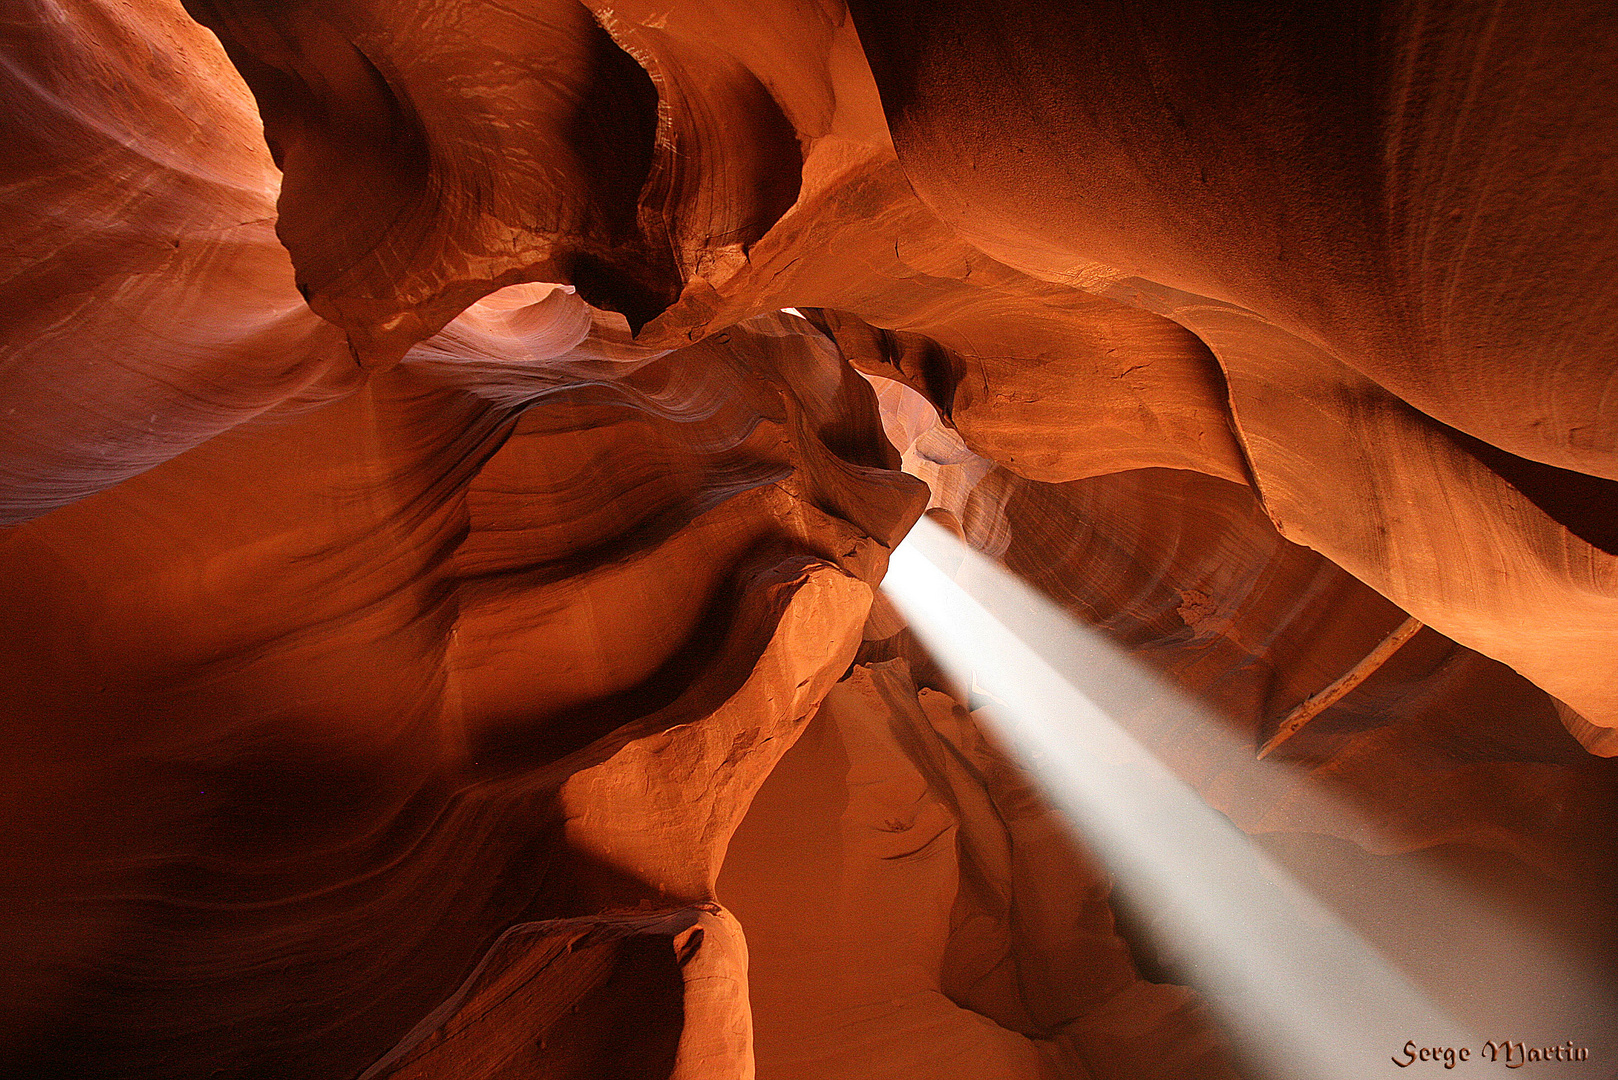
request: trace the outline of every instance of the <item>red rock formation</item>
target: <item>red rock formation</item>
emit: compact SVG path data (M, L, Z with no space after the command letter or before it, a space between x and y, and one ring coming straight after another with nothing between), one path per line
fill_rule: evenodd
M747 928L760 1076L863 1079L951 1074L978 1077L1232 1077L1220 1041L1188 992L1143 981L1114 927L1105 874L1074 849L1061 823L1046 809L1019 770L990 748L959 704L933 690L916 690L903 659L858 667L828 695L810 728L772 773L732 843L719 884L721 897Z
M0 31L0 370L0 573L6 890L0 939L9 972L0 1072L20 1076L750 1076L756 1051L760 1075L927 1075L923 1028L998 1076L1225 1075L1218 1042L1182 989L1146 982L1115 931L1102 874L1065 843L870 590L924 502L878 420L968 536L1208 706L1208 727L1143 715L1136 732L1248 832L1337 838L1382 854L1446 847L1498 852L1539 878L1610 885L1618 697L1618 452L1612 411L1614 23L1596 4L1220 10L1107 4L625 3L531 0L482 7L383 0L20 0ZM1358 812L1324 816L1300 776L1257 770L1245 752L1285 710L1350 667L1408 611L1431 627L1286 748ZM882 832L888 800L906 801L949 841L888 866L924 821ZM848 1013L870 1040L826 1049L804 1018ZM904 382L935 407L871 388L849 365ZM764 788L717 891L729 839ZM858 873L812 889L827 859ZM825 697L814 739L787 751Z
M1310 546L1456 640L1507 663L1604 729L1616 726L1613 504L1618 504L1611 354L1614 180L1607 149L1618 126L1608 93L1617 38L1603 4L1508 4L1485 10L1465 3L1232 11L1024 3L990 11L966 4L852 4L907 176L924 203L986 254L1036 276L1085 288L1173 319L1205 342L1224 368L1235 425L1266 511L1285 536Z

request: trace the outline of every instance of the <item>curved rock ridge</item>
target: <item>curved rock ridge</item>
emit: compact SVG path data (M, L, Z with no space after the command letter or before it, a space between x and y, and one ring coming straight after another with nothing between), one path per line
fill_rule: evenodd
M356 374L341 332L313 315L292 287L292 266L273 232L278 176L266 153L252 99L213 38L175 5L23 2L6 19L0 78L0 123L9 149L0 165L0 307L7 312L0 347L0 524L26 520L120 482L273 407L317 404L354 388Z
M733 841L719 880L719 893L747 928L759 1078L866 1080L947 1074L995 1079L1234 1077L1228 1049L1195 995L1182 987L1146 982L1114 928L1105 874L1078 849L1020 771L990 746L961 706L945 694L915 687L904 659L857 665L830 693L806 732L771 773Z
M953 516L974 548L994 552L1010 568L1180 691L1202 711L1194 716L1162 697L1138 702L1138 681L1120 677L1109 698L1106 677L1089 687L1150 748L1247 833L1320 832L1384 854L1463 844L1508 855L1553 879L1601 881L1610 878L1618 763L1591 755L1567 732L1560 704L1511 670L1426 628L1280 752L1296 768L1271 768L1252 754L1288 710L1354 665L1404 618L1400 609L1321 556L1280 536L1247 488L1184 470L1145 469L1059 484L1030 481L973 454L917 393L875 375L885 422L907 470L929 482L933 504Z
M781 315L669 355L631 346L620 322L580 309L566 290L533 290L491 302L389 372L355 376L358 388L317 408L295 398L109 489L4 532L6 756L19 765L8 791L6 950L21 972L7 1006L6 1075L357 1076L456 988L498 934L515 922L567 918L611 924L615 910L673 911L707 903L728 838L756 787L853 656L886 553L924 505L921 484L893 470L871 390L820 337L787 332ZM743 945L718 910L707 942L674 984L623 958L608 964L650 1001L642 1021L669 1030L672 1077L744 1076L749 1064ZM563 1025L555 1041L569 1068L607 1070L617 1051ZM613 997L616 974L599 990L563 979L559 1008ZM599 344L568 347L582 316Z
M735 923L713 904L668 913L615 915L520 924L503 933L462 987L360 1078L463 1076L684 1076L731 1075L747 1050L745 963Z
M621 311L637 330L677 300L689 280L725 274L797 198L801 163L799 132L757 73L685 19L673 27L611 7L563 0L477 8L392 2L315 2L268 6L222 0L197 0L188 9L214 30L256 94L271 149L285 174L278 224L312 308L345 329L364 362L389 364L490 290L525 280L572 282L596 305ZM830 51L834 27L824 17L792 20L810 59Z
M1046 280L1068 283L1172 319L1203 340L1224 369L1235 426L1267 513L1287 537L1316 549L1433 627L1521 672L1599 727L1618 725L1614 505L1618 503L1613 354L1618 192L1607 149L1618 124L1608 86L1618 35L1602 4L1398 5L1215 13L1185 5L1144 10L1022 1L991 14L970 4L851 4L907 178L925 205L986 255Z
M1613 859L1618 805L1618 762L1588 754L1562 726L1585 739L1561 704L1504 666L1425 629L1266 762L1253 754L1288 710L1362 659L1404 613L1321 556L1280 537L1247 488L1182 470L1140 470L1060 484L1027 480L973 454L922 397L896 383L874 376L889 432L909 471L929 481L934 515L1040 588L1095 634L1049 654L1110 716L1321 898L1449 1013L1479 1031L1509 1025L1545 1031L1611 1032L1618 976L1612 963L1618 868ZM1154 920L1150 896L1112 898L1138 959L1155 981L1197 983L1173 949L1177 929ZM993 711L995 702L976 693L973 673L939 673L906 632L887 637L868 626L861 661L906 657L919 682ZM1526 979L1557 990L1530 1004L1516 990Z
M1313 548L1447 636L1512 667L1558 697L1571 730L1595 753L1618 752L1607 721L1615 627L1615 557L1591 540L1607 543L1598 532L1575 533L1546 510L1562 510L1603 528L1607 481L1535 465L1437 423L1318 353L1310 354L1325 376L1294 367L1245 373L1226 363L1234 421L1241 426L1247 478L1270 525L1288 539ZM1104 422L1064 425L1040 421L1040 413L1083 391L1044 396L1045 367L1017 373L1007 382L1009 401L1023 385L1030 404L994 406L962 389L988 374L989 364L953 354L954 383L928 377L930 342L873 328L840 312L818 312L814 317L862 371L900 382L928 396L963 442L962 451L1030 480L1061 482L1108 474ZM1201 463L1122 453L1112 461L1127 467L1179 466L1220 479L1242 481L1243 475ZM1091 416L1094 399L1061 407L1068 415ZM984 550L1002 552L1005 538L979 537ZM1530 483L1541 478L1554 485L1549 494ZM1258 423L1269 424L1271 434L1257 439ZM1302 429L1298 416L1320 421Z
M1517 670L1565 702L1580 732L1618 725L1615 573L1618 432L1610 424L1610 232L1548 224L1618 201L1600 149L1617 121L1588 95L1563 92L1563 75L1618 47L1595 12L1505 8L1492 24L1463 9L1429 19L1412 12L1283 13L1273 25L1162 11L1136 25L1102 5L1014 5L1003 26L974 9L780 4L764 12L698 5L544 3L476 16L462 10L318 0L275 8L199 0L194 13L219 32L261 101L268 136L288 174L280 223L313 308L342 325L365 363L389 363L491 289L533 277L573 282L587 299L622 312L645 344L670 348L776 307L839 311L845 350L907 370L983 453L1034 479L1069 480L1140 467L1186 468L1253 485L1283 535L1318 550L1426 623ZM1555 123L1554 152L1516 118L1527 101ZM1435 88L1457 70L1476 91L1458 100Z
M1608 285L1618 247L1610 210L1618 194L1606 147L1618 121L1611 104L1618 33L1600 2L1506 3L1485 10L1460 1L1352 6L1325 12L1303 4L1239 11L1020 0L991 14L970 3L869 3L850 3L907 176L924 203L988 254L1024 271L1090 288L1102 281L1149 310L1176 309L1223 361L1222 342L1204 334L1196 313L1240 313L1325 351L1424 413L1520 457L1618 480L1618 431L1611 408L1614 293Z
M1535 931L1610 952L1618 716L1618 429L1614 425L1615 23L1598 4L1244 9L1018 1L1003 5L762 1L22 0L0 28L0 528L1 950L13 979L0 1026L0 1075L140 1078L430 1076L704 1078L829 1075L1228 1076L1230 1063L1191 993L1141 952L1096 867L1069 845L967 715L973 694L936 669L872 588L924 506L1199 704L1157 713L1120 692L1113 710L1233 822L1278 847L1302 843L1342 892L1368 867L1462 854ZM1408 612L1429 626L1284 749L1282 769L1251 760L1280 715L1362 659ZM861 1034L831 1047L805 1018L833 1015Z

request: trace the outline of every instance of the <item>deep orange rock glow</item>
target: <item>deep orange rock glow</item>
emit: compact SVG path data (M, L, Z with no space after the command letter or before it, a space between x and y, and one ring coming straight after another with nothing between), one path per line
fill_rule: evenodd
M1223 1080L1245 1075L1241 1050L1126 898L972 716L986 701L935 667L878 591L891 552L928 509L1208 709L1206 730L1142 714L1134 731L1232 823L1295 863L1438 999L1492 1024L1514 991L1430 946L1382 869L1433 866L1618 984L1618 19L1599 1L1306 5L920 0L11 0L0 26L0 960L0 1075L162 1080L470 1077L683 1080ZM1426 628L1261 769L1251 753L1289 709L1351 668L1409 615ZM1322 814L1302 789L1324 789L1354 813Z

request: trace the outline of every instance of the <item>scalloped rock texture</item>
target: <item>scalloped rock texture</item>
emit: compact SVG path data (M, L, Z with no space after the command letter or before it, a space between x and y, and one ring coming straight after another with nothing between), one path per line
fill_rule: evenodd
M16 0L0 26L0 704L2 737L0 1074L128 1078L975 1078L998 1080L1236 1076L1224 1035L1109 898L1109 883L972 719L972 692L940 674L875 593L892 549L927 506L1204 707L1195 719L1117 700L1134 731L1241 828L1277 847L1304 844L1344 906L1380 910L1346 883L1380 861L1444 855L1545 932L1618 953L1618 362L1618 23L1602 3L1406 3L1340 8L890 0L437 3L368 0ZM1250 754L1284 712L1361 659L1408 612L1429 628L1285 749L1298 770L1259 769ZM1380 942L1416 968L1443 966L1410 943Z

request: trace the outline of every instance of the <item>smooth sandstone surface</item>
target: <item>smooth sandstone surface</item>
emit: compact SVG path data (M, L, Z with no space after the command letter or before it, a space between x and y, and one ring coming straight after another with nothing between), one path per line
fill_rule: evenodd
M972 691L938 670L876 593L890 553L926 506L1200 707L1194 716L1142 700L1109 702L1135 733L1243 831L1304 854L1343 905L1368 914L1400 893L1371 869L1445 857L1541 931L1610 957L1618 812L1618 234L1618 26L1601 4L1429 3L1212 9L1188 4L522 0L486 5L390 0L16 0L0 25L0 807L1 1073L7 1076L210 1077L1228 1077L1240 1068L1194 993L1149 959L1104 878L974 721ZM1287 710L1352 666L1409 613L1428 628L1286 748L1290 770L1260 769L1250 753ZM1381 943L1441 992L1464 978L1392 929Z
M916 688L904 659L859 666L828 695L811 726L772 773L734 839L719 881L720 896L746 927L754 958L750 969L760 1077L890 1078L949 1073L990 1078L1231 1077L1226 1049L1192 993L1144 981L1114 927L1105 874L1078 850L1019 770L991 748L958 703L934 690Z

